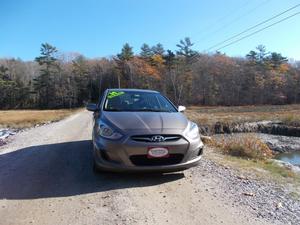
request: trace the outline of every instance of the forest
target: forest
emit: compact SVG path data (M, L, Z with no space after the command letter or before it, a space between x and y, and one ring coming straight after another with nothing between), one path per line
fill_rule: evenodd
M104 90L108 88L138 88L158 90L172 100L175 104L192 105L206 105L210 106L221 105L227 106L240 105L287 104L300 103L300 61L290 61L279 53L266 50L266 46L260 45L243 57L230 57L219 52L207 54L196 51L190 38L183 38L176 46L176 51L167 50L159 43L153 46L146 44L142 45L138 54L134 53L133 49L127 42L116 56L89 59L78 53L62 53L53 45L46 43L41 44L40 55L33 61L25 61L13 58L0 58L0 109L27 109L31 108L42 109L81 107L88 102L97 102Z

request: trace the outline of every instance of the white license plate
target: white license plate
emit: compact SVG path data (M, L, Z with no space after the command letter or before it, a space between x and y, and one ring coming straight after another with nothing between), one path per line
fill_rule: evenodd
M169 157L169 152L168 148L164 147L149 147L148 150L148 158L158 158Z

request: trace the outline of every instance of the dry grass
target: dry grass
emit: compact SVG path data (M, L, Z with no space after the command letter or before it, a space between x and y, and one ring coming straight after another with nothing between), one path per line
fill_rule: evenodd
M270 105L264 106L245 106L223 107L198 107L194 106L187 108L186 115L192 120L202 125L212 126L217 122L225 123L227 124L249 122L255 122L264 120L275 121L281 121L287 125L300 126L300 105L280 105L276 106Z
M289 169L278 165L267 158L272 158L272 151L254 135L247 134L246 133L242 139L233 139L226 135L222 138L216 139L214 136L212 139L206 138L205 141L207 148L211 150L206 152L206 157L210 158L216 162L226 166L231 166L242 171L247 172L252 171L258 177L260 176L265 179L275 180L284 183L291 183L296 185L298 194L300 186L300 176ZM189 107L185 114L192 120L202 126L213 127L218 122L229 125L233 124L249 122L256 122L265 120L270 121L280 121L284 124L292 126L300 126L300 105L283 105L273 106L268 105L264 106L247 106L225 107L199 107L197 106Z
M9 128L7 127L14 128L20 128L31 127L37 124L45 123L51 121L58 121L80 110L81 109L60 109L58 110L10 110L0 111L0 127Z
M256 136L251 134L246 134L248 135L236 136L228 136L220 138L213 138L210 144L208 145L215 147L220 150L224 154L248 159L265 160L272 157L273 156L272 151L268 146L257 137Z

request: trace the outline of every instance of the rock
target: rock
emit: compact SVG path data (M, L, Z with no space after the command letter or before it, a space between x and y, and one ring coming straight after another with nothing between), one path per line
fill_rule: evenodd
M13 132L7 129L2 129L4 130L0 130L0 140L3 140L10 136L10 133Z
M279 209L283 207L282 203L280 201L278 204L277 202L276 209Z
M0 146L2 146L6 144L6 142L4 140L0 139Z
M261 140L267 144L270 149L276 152L281 152L279 153L288 152L300 151L300 139L297 137L291 137L275 135L265 134L257 134L257 135Z
M244 192L243 194L246 196L255 196L255 194L251 192Z
M245 177L241 175L242 176L237 176L238 179L244 180L248 180L249 179Z
M223 129L222 124L221 122L217 122L214 127L214 132L215 134L219 134L223 133Z

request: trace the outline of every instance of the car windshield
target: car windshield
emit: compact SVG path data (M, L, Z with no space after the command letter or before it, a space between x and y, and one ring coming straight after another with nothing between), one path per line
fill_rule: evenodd
M158 93L149 92L131 91L111 91L107 94L104 106L104 111L138 111L161 112L177 112L176 108L168 101L165 97Z

